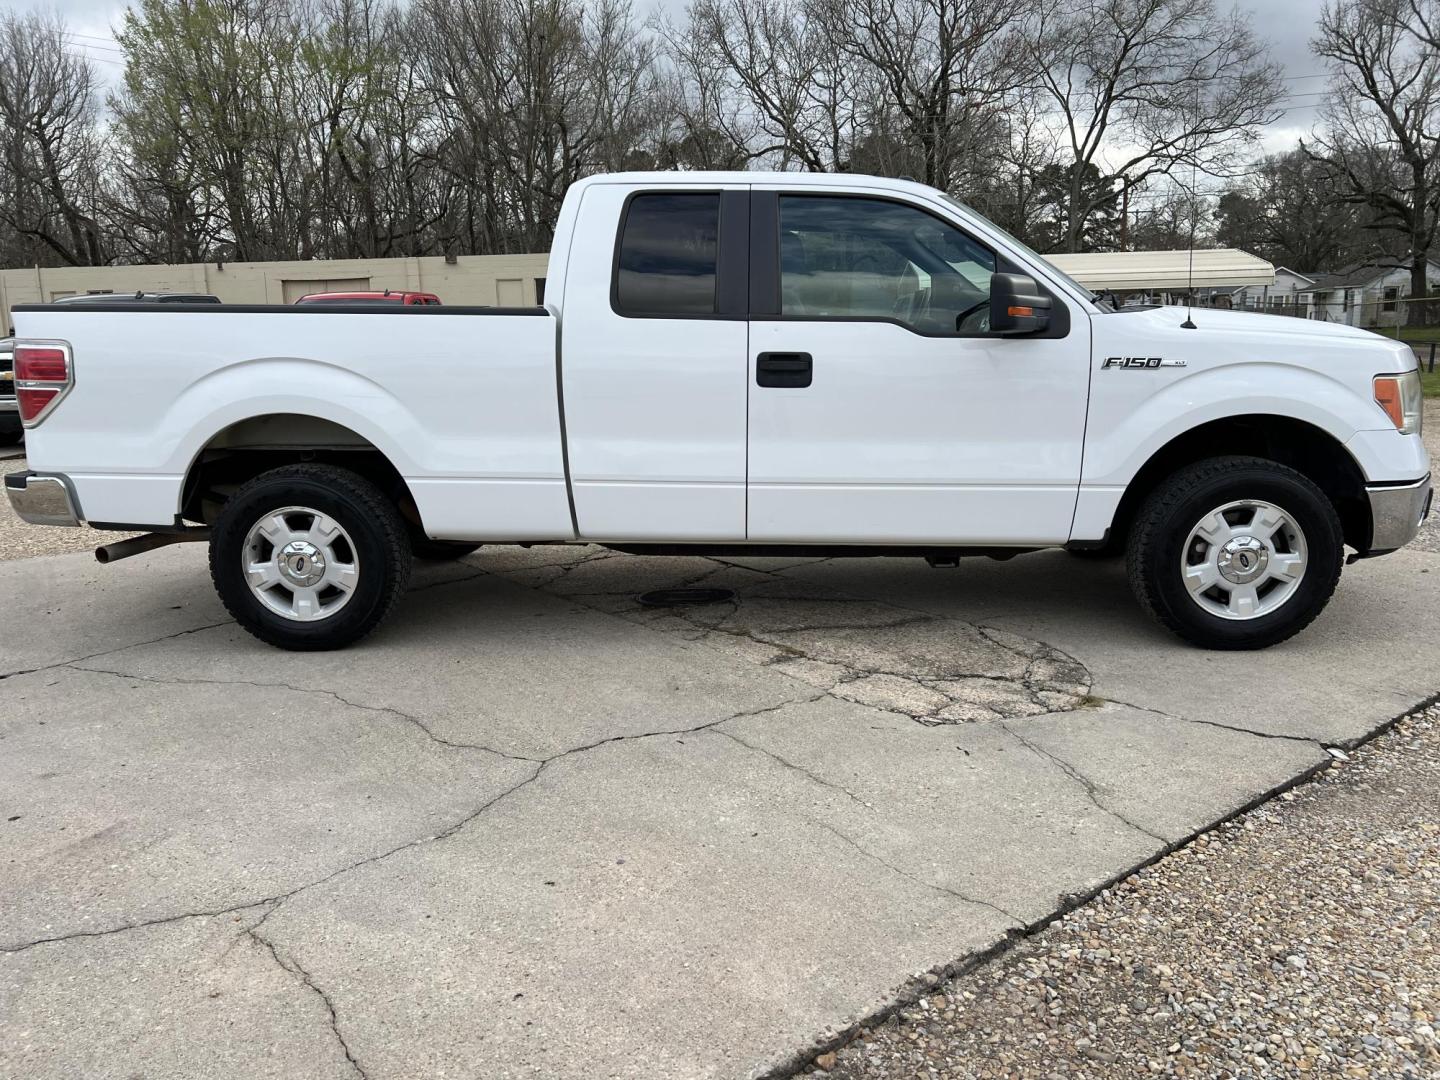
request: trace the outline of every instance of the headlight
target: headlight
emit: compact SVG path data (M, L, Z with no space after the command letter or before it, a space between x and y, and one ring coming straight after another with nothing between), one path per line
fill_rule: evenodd
M1375 401L1401 434L1415 434L1421 431L1423 414L1422 391L1420 376L1418 370L1412 370L1403 374L1376 376L1373 383Z

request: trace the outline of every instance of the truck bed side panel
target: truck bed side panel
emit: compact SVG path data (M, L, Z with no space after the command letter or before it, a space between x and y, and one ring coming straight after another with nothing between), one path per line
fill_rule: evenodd
M15 317L18 337L65 340L73 346L76 384L66 399L28 438L31 467L71 475L87 520L169 525L178 511L184 477L199 453L220 432L241 420L293 413L326 420L347 428L382 451L410 486L428 534L451 539L566 539L572 536L560 442L555 370L555 320L543 311L532 315L449 314L445 309L314 313L285 309L177 311L160 307L141 311L17 310Z

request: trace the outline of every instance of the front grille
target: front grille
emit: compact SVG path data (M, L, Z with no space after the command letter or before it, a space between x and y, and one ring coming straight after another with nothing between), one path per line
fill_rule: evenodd
M15 398L15 388L13 378L13 351L9 341L0 341L0 398Z

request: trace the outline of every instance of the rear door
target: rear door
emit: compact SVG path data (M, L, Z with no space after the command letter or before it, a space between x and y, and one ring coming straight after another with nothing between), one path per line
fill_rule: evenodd
M679 182L637 191L632 184L594 183L585 189L571 242L560 344L567 451L578 533L587 539L677 541L739 540L745 537L747 365L746 278L748 254L748 185L695 186Z
M1069 535L1079 483L1088 387L1088 321L1057 295L1048 336L1004 339L988 332L989 281L993 272L1018 270L936 208L890 198L760 190L752 191L752 279L749 388L748 539L755 541L1027 545L1064 542Z

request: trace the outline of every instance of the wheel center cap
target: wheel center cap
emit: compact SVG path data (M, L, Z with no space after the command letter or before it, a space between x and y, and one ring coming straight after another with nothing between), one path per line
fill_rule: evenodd
M295 540L286 544L277 552L276 559L281 575L288 583L302 587L310 587L316 585L323 579L326 568L326 559L320 549L307 541Z
M1232 539L1222 546L1217 559L1218 570L1227 581L1236 584L1244 584L1254 581L1265 573L1270 557L1268 546L1253 536L1243 535Z

